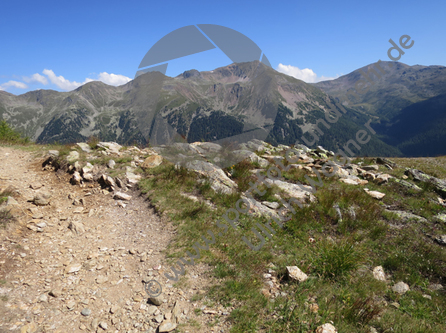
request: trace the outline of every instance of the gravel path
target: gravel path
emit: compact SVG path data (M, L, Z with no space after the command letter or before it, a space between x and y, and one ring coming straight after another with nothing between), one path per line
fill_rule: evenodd
M123 332L155 332L162 323L172 321L171 312L175 302L180 310L181 332L227 332L229 328L224 309L218 308L206 315L196 316L193 308L203 308L203 303L190 301L194 294L201 293L209 281L206 277L207 268L203 265L196 265L188 269L187 279L178 289L163 276L168 270L163 252L176 232L172 225L155 214L146 200L136 192L127 192L133 197L123 208L110 194L104 195L96 183L83 188L69 184L68 174L42 171L42 159L33 157L31 153L6 147L0 147L0 190L12 185L18 193L17 202L12 211L19 220L0 230L0 332ZM163 302L159 307L148 303L143 281L156 278L163 286ZM37 193L51 193L49 205L38 206L31 202ZM211 328L205 324L219 319L220 323ZM201 328L186 323L198 322Z

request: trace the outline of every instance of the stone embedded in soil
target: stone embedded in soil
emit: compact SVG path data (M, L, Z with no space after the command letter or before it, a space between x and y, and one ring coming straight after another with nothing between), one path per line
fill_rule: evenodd
M116 192L114 195L114 199L123 200L127 200L127 201L131 200L132 197L130 195L120 192Z
M303 282L308 279L308 276L303 272L296 266L288 266L286 267L288 275L291 279L301 282Z

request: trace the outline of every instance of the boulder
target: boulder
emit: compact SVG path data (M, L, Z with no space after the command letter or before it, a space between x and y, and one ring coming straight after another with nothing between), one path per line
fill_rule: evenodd
M33 203L36 205L41 206L45 206L50 204L50 199L52 195L50 193L42 191L36 193L33 199Z
M57 150L49 150L48 153L50 157L54 158L59 156L59 151Z
M446 198L446 180L437 178L426 174L419 170L415 169L406 169L405 174L409 176L409 175L412 176L414 180L422 182L429 183L433 185L436 192L442 196L444 198Z
M443 246L446 246L446 235L439 235L441 236L437 236L435 239L435 241L439 244Z
M122 146L117 143L113 142L100 142L96 145L99 147L104 149L109 153L113 153L119 155L119 152L122 147Z
M371 191L366 188L364 189L367 194L374 198L378 200L382 199L385 195L386 194L376 191Z
M186 163L186 168L190 169L201 175L205 176L209 179L211 183L211 187L214 191L223 193L228 194L233 193L237 187L237 184L228 177L221 168L211 163L197 160Z
M262 216L266 216L266 217L270 216L274 216L275 218L279 218L279 216L275 210L268 207L262 203L259 202L252 198L247 197L243 195L240 197L247 202L249 203L249 205L248 210L249 208L248 214L253 215ZM277 206L279 205L276 202Z
M82 170L82 174L91 173L94 167L91 163L87 162L87 164L80 170Z
M89 153L92 151L90 147L87 143L77 143L77 147L78 146L80 147L82 151Z
M397 215L403 222L413 221L420 222L428 222L426 221L428 220L423 217L413 214L409 212L396 210L386 210L386 212L393 213Z
M131 200L132 197L130 195L120 192L116 192L113 197L114 199L121 200Z
M215 143L209 142L195 142L190 145L192 145L196 147L198 147L202 150L206 151L208 153L217 153L222 149L221 145Z
M70 182L74 185L79 185L81 183L82 179L82 177L81 177L79 172L77 171L75 171L72 176L70 180Z
M316 199L314 195L312 194L313 190L311 186L301 184L299 185L278 180L272 180L268 178L265 178L265 182L268 184L275 185L292 197L298 199L299 202L304 203L308 200L313 203Z
M90 173L85 173L83 174L83 178L85 181L89 181L90 182L94 180L94 176Z
M157 306L159 306L164 303L164 299L161 294L160 296L152 297L149 298L149 301L153 304Z
M159 166L162 162L163 160L162 156L158 155L152 155L148 157L144 160L144 162L139 166L144 170L153 168Z
M177 325L176 323L172 323L171 321L166 320L162 322L158 329L158 332L162 333L163 332L170 332L176 329Z
M80 156L78 152L74 150L75 151L71 151L66 158L66 159L69 163L73 163L78 160Z
M85 232L85 231L84 227L82 223L77 221L71 221L68 227L71 231L77 235L79 235Z
M395 178L391 178L392 180L401 185L407 188L418 191L422 191L422 189L416 185L411 183L408 181L401 179Z
M439 222L446 223L446 214L442 213L440 213L436 215L432 218L436 221Z
M362 169L366 171L377 171L379 170L379 166L377 165L364 165L366 166L362 166Z
M381 174L377 176L376 177L374 181L376 183L380 185L388 182L391 177L392 179L392 176L388 174Z
M110 176L103 174L101 178L102 178L103 182L108 186L112 187L116 187L117 186L113 178Z
M237 151L233 151L233 154L237 156L240 160L248 159L252 162L257 162L261 168L266 168L269 164L269 163L266 159L261 157L254 153L248 150L235 150Z

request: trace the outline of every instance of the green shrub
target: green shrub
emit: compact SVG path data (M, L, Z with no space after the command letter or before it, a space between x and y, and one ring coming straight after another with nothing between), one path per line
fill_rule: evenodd
M315 272L327 279L338 279L346 277L351 271L356 270L362 261L362 252L356 248L355 245L347 240L345 240L338 243L328 241L322 242L317 250L318 252L315 259Z
M29 142L30 141L28 137L22 137L22 135L18 132L10 127L8 123L4 120L0 120L0 142L2 143L17 144L24 144Z

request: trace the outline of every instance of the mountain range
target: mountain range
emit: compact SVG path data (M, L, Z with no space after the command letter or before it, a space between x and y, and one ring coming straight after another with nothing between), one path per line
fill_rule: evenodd
M371 64L334 80L310 84L278 72L258 61L243 63L236 63L210 71L201 72L190 70L172 78L157 72L148 72L121 86L110 86L100 82L90 82L70 92L59 92L51 90L32 91L18 96L0 90L0 118L5 120L13 127L39 143L67 143L83 141L94 135L104 141L115 141L122 144L135 143L157 145L174 142L221 141L228 137L241 141L255 137L276 144L304 143L301 138L304 132L315 128L316 120L325 118L325 113L331 109L347 111L338 121L325 130L317 144L334 151L343 146L371 118L373 127L377 133L357 154L379 156L416 156L446 154L445 135L446 72L446 66L409 66L401 63L387 62ZM367 75L370 88L364 94L354 93L356 82ZM374 70L380 75L374 75L371 69L376 69L378 64L385 71Z

